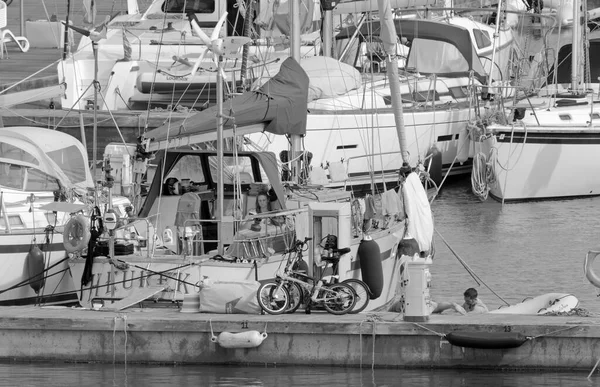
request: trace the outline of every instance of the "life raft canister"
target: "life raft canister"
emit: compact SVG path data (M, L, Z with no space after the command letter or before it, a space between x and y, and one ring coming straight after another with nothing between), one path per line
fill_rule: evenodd
M73 253L81 251L88 246L90 238L90 227L87 219L84 215L80 214L69 219L64 228L64 234L63 243L65 250L69 253Z
M362 279L368 286L371 291L370 299L377 299L381 294L383 290L383 271L379 246L370 236L365 235L358 248L357 255L358 255L361 268Z
M44 286L45 282L45 278L43 275L45 267L44 257L42 252L34 242L31 247L26 257L27 272L29 279L29 285L37 295L40 290Z

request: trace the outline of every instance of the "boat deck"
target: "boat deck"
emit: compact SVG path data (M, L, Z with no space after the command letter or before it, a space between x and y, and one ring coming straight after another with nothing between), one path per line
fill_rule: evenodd
M315 365L360 367L435 368L461 367L473 369L561 369L591 371L600 355L597 349L600 330L600 317L513 315L486 314L480 315L432 315L426 322L405 322L400 314L388 312L336 316L321 312L286 314L278 316L264 315L184 313L175 308L130 308L120 312L87 310L79 308L21 306L0 308L0 359L7 361L26 361L162 363L294 365ZM525 335L527 339L520 347L500 349L466 348L450 344L444 336L451 332L479 332L497 334L508 331ZM224 332L234 333L251 331L266 332L267 336L257 348L225 348L210 339Z

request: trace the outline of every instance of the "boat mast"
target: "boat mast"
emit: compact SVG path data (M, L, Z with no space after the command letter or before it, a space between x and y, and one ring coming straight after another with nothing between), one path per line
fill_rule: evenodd
M399 82L398 69L398 61L396 53L397 47L397 35L391 8L389 0L377 0L378 4L381 30L380 34L380 38L387 56L386 60L387 74L390 85L391 98L396 127L403 163L403 167L409 165L409 156L407 148L407 142L404 128L402 99Z
M289 9L291 21L290 44L291 57L299 63L301 54L300 49L300 0L290 0L290 7ZM295 160L290 164L291 178L298 183L300 174L300 168L301 162L299 158L301 151L301 135L290 135L290 155L288 160Z
M571 67L571 89L573 94L578 94L580 90L579 84L579 62L581 39L581 18L580 9L581 5L580 0L573 0L573 14L572 37Z
M333 57L333 28L334 30L333 21L333 10L335 3L331 0L321 0L321 7L324 13L322 20L323 25L322 32L323 52L323 56L328 57ZM357 28L356 32L360 31Z
M68 50L69 45L68 32L69 21L70 11L70 0L67 0L67 8L65 24L64 37L63 52L62 59L66 61ZM23 4L23 1L20 3Z
M223 207L224 203L223 160L224 155L223 146L223 88L224 76L223 59L222 55L218 55L217 86L217 170L217 194L218 220L217 224L218 246L217 250L219 255L223 255L224 251L223 236L223 220L224 212ZM216 51L213 55L217 55Z

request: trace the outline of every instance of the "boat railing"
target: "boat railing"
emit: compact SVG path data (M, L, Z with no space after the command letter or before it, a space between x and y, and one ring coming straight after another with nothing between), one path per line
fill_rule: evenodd
M346 160L346 171L350 171L350 162L354 161L358 159L366 158L370 158L388 155L396 155L400 157L401 157L401 154L397 151L391 151L389 152L369 153L369 154L354 156L348 157ZM409 156L410 158L410 153Z
M240 259L255 258L269 254L268 248L273 247L278 250L278 246L286 243L285 238L296 229L289 221L289 217L308 212L308 208L277 210L250 215L243 219L234 219L230 217L224 220L214 219L189 219L184 221L181 234L183 255L205 255L204 243L218 243L222 242L228 245L228 251L238 254ZM224 234L217 239L203 239L203 224L220 222L232 225ZM264 219L277 220L258 231L243 228L242 224L248 222L260 223Z
M134 223L141 221L146 222L146 234L147 238L146 240L147 258L150 258L152 248L148 245L148 241L152 239L154 241L153 235L151 239L150 233L151 223L148 217L129 217L125 219L127 219L127 223L117 227L112 231L113 233L120 230L124 230L128 228L135 227ZM111 237L111 242L109 243L114 243L114 239L113 241ZM138 242L139 244L139 239Z

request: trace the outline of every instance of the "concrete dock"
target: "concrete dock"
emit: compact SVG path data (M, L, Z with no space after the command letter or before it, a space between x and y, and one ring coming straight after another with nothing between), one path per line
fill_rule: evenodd
M486 314L465 316L455 315L432 315L427 322L405 322L400 314L388 312L337 316L318 312L308 315L300 312L278 316L262 315L184 313L175 308L159 308L127 309L119 313L58 307L0 307L0 361L29 361L151 363L206 364L315 365L361 367L440 368L571 370L591 371L600 356L600 317L511 315ZM445 336L452 332L509 332L520 332L528 339L518 348L496 349L466 348L450 344ZM235 333L253 331L268 334L257 348L225 348L210 339L224 332Z

